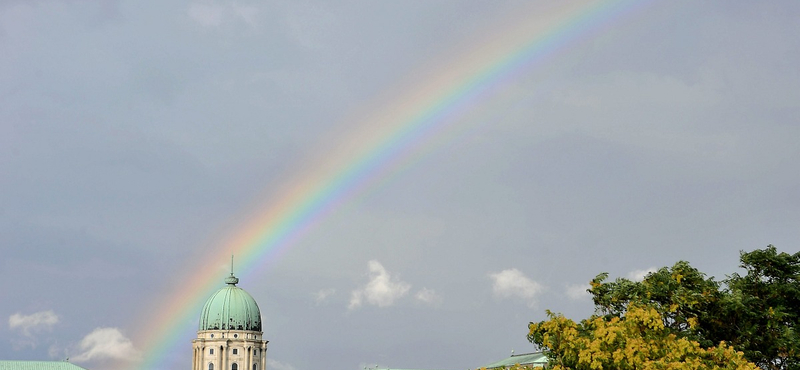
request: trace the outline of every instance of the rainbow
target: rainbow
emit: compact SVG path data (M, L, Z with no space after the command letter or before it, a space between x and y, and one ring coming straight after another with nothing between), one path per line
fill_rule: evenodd
M195 273L176 286L176 291L158 310L155 317L150 315L133 342L143 347L141 360L129 365L133 369L158 369L167 367L170 354L191 352L185 349L192 338L197 316L203 302L220 284L223 274L208 273L208 266L218 266L233 254L237 255L237 275L246 276L278 259L281 252L287 249L334 210L389 176L423 157L426 151L445 135L465 128L457 125L465 115L513 81L570 46L592 37L622 17L642 7L646 1L608 1L545 2L546 12L518 11L516 21L506 19L495 34L470 44L463 53L449 52L444 55L459 57L440 61L440 67L429 68L417 78L406 79L417 82L389 89L406 93L384 98L385 103L373 104L376 109L358 113L350 136L345 139L336 155L326 154L325 160L311 170L287 183L264 212L253 216L243 230L202 263Z

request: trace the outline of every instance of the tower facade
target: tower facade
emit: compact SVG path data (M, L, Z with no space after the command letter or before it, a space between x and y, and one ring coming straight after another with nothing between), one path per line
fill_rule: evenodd
M207 301L204 306L200 317L197 338L192 341L193 347L193 361L192 370L266 370L266 363L267 341L263 339L261 315L257 304L250 294L235 285L240 281L232 274L224 280L226 285L213 294Z

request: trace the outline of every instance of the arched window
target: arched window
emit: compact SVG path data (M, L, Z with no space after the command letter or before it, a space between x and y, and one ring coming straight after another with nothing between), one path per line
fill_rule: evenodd
M208 370L214 370L214 366L213 363L209 363L208 368Z
M231 367L231 370L238 370L238 365L237 363L233 363Z
M257 370L257 364L254 363L252 367L253 370Z

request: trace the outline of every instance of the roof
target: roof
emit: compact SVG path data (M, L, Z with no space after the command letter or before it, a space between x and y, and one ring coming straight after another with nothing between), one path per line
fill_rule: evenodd
M87 370L66 361L10 361L0 360L0 370Z
M262 327L260 311L258 305L251 295L242 289L236 286L239 280L232 275L225 279L226 286L220 289L211 296L205 304L200 317L198 330L236 330L261 331Z
M488 365L484 366L487 369L497 368L501 368L513 366L517 364L521 365L544 366L546 365L548 361L547 357L544 353L540 352L534 352L525 354L513 355L508 358L498 361Z

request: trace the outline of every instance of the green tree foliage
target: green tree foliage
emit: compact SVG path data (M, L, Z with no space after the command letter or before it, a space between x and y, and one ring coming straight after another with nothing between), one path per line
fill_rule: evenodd
M651 305L659 312L665 327L699 342L705 346L711 346L719 340L709 341L702 335L704 325L717 317L718 305L723 294L719 289L719 284L684 261L680 261L670 268L665 267L647 275L643 281L637 282L622 278L612 282L605 282L609 274L603 273L593 279L589 290L598 311L610 317L619 317L623 316L629 304L634 303Z
M711 349L723 342L742 352L747 359L765 370L800 370L800 337L797 332L800 319L800 252L794 254L780 253L770 244L766 249L740 253L740 266L747 272L744 276L734 273L720 283L683 261L648 274L641 283L622 278L609 282L607 273L598 274L591 282L590 292L598 315L594 320L625 320L631 307L648 307L657 313L665 332L678 338L697 343L701 348ZM534 336L528 339L542 341Z
M734 273L725 281L728 288L722 306L722 314L718 319L720 330L714 336L731 338L731 343L744 352L746 357L765 369L800 369L800 335L798 325L800 321L800 251L794 254L778 253L772 245L765 249L741 254L741 266L747 271L744 276Z
M639 370L672 369L677 370L710 370L714 369L739 370L758 370L756 366L744 358L743 354L724 343L706 348L702 347L699 343L677 335L664 325L663 318L653 306L631 304L626 308L624 316L609 318L596 316L578 323L548 311L549 320L530 324L528 337L530 341L547 350L550 357L550 366L554 370L600 370L604 369Z

